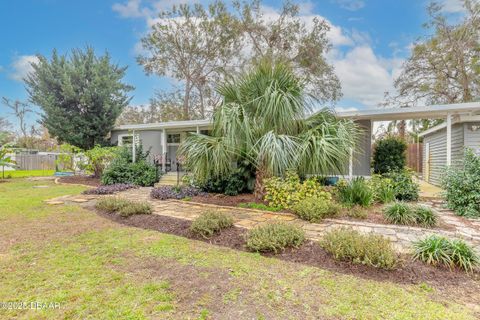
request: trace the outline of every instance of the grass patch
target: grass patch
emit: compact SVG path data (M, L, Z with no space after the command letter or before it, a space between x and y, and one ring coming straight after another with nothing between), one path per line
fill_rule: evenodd
M383 211L385 219L389 222L394 224L407 225L418 225L429 228L436 226L438 221L436 213L430 208L425 206L419 205L411 205L404 202L396 202L392 204L385 207Z
M39 177L48 176L53 176L55 172L55 170L23 170L5 171L3 176L3 172L0 169L0 178L5 177L6 179L15 178Z
M205 238L209 238L223 229L233 226L233 217L229 214L221 212L211 211L207 211L202 214L192 222L190 230L196 234L200 235Z
M359 219L365 219L368 217L368 213L366 209L360 206L357 205L350 208L347 208L346 213L347 216L352 218Z
M433 235L414 243L414 258L429 264L437 266L440 265L450 268L458 268L467 272L471 272L480 265L480 257L475 253L474 249L462 240L451 240L447 238L435 235Z
M321 242L321 246L339 260L348 261L359 264L363 264L378 268L387 269L393 269L397 263L397 256L390 241L382 236L373 234L363 234L350 228L343 228L343 227L327 232Z
M251 202L248 202L244 203L239 203L237 207L246 208L261 210L275 212L282 210L282 208L280 207L275 207L267 205L260 203Z
M247 248L252 251L261 252L274 252L276 253L289 247L297 247L301 245L305 239L305 232L299 227L294 225L281 222L276 222L274 223L269 223L255 227L256 228L250 230L247 234Z

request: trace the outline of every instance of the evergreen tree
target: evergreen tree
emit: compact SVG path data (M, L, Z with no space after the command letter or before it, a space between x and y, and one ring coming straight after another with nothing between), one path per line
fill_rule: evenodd
M113 128L117 118L129 103L130 99L126 94L134 88L121 81L125 74L127 68L112 64L108 53L99 57L95 56L93 48L87 46L86 50L74 49L69 56L65 55L60 55L54 50L50 60L43 56L38 56L40 62L32 64L33 72L28 75L25 81L31 102L41 107L43 111L41 122L48 130L50 134L58 139L60 143L65 142L83 149L90 149L98 144L103 145L107 143L106 137Z

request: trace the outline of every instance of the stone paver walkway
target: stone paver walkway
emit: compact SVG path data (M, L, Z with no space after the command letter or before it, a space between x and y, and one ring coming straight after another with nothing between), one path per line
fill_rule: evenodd
M250 229L262 223L273 221L287 221L301 226L305 231L308 238L314 240L319 240L327 230L342 227L348 227L363 233L373 233L380 234L390 239L394 245L399 251L406 252L411 250L411 243L432 234L437 234L452 238L464 239L471 244L480 252L480 221L475 221L456 216L451 212L442 208L440 199L424 203L435 209L444 223L454 227L452 231L405 226L380 224L367 222L336 219L325 219L320 223L310 223L299 219L294 215L286 213L276 213L259 210L242 208L221 206L177 200L157 200L149 198L151 188L137 188L118 193L116 195L137 201L147 201L152 205L154 214L169 216L181 219L193 220L205 211L212 210L229 213L234 217L236 226ZM68 203L90 204L101 196L91 195L78 195L74 196L65 196L45 201L53 205Z

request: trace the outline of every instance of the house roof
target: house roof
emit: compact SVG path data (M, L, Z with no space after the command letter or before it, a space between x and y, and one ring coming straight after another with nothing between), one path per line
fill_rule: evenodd
M480 114L480 102L473 102L469 103L465 103L442 105L421 106L400 108L381 108L337 113L337 117L347 119L361 120L382 121L417 119L435 119L446 118L447 114L457 115L464 114L473 115Z
M209 128L212 124L211 120L207 119L205 120L196 120L176 121L172 121L157 123L140 124L122 125L115 127L112 131L127 130L142 130L163 129L167 129L196 128L197 126L201 128Z
M475 115L480 114L480 102L473 102L469 103L465 103L442 105L421 106L401 108L380 108L337 113L336 117L344 119L382 121L416 119L433 119L446 118L447 114L458 115ZM143 124L121 125L114 128L113 131L124 130L180 129L183 128L196 128L197 126L201 128L210 128L213 122L209 119L205 120L170 121L168 122Z

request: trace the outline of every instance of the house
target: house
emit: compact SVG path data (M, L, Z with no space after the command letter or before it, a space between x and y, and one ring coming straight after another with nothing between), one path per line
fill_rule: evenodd
M457 115L451 119L451 130L447 133L447 123L443 123L431 128L420 134L420 137L423 137L423 157L424 161L423 168L423 177L425 181L435 185L440 185L444 170L448 163L452 166L461 166L464 155L465 148L471 148L475 153L480 154L480 116L470 115ZM450 150L451 150L448 161L447 159L447 135L451 136Z
M460 159L458 150L462 150L466 146L474 148L480 148L480 132L479 139L475 139L476 135L469 133L477 130L476 121L480 124L480 102L456 104L423 106L404 108L383 108L337 113L337 117L343 119L350 119L356 122L362 130L357 146L352 152L349 161L345 165L344 176L350 178L354 176L371 176L372 136L372 126L375 121L383 121L421 119L446 119L445 123L440 125L436 131L428 131L424 133L425 139L433 152L436 147L442 150L437 157L436 152L430 153L432 157L428 162L425 172L429 172L428 178L433 184L438 184L438 178L443 166L452 164L452 160ZM111 133L111 144L121 145L132 141L134 136L136 141L140 141L145 148L150 149L153 160L160 164L164 173L175 169L177 162L176 153L179 145L185 138L189 132L202 133L208 133L212 127L211 120L191 120L187 121L174 121L170 122L117 126ZM438 138L436 145L431 139L440 134L445 131L444 139ZM457 137L460 125L464 129L461 141Z

